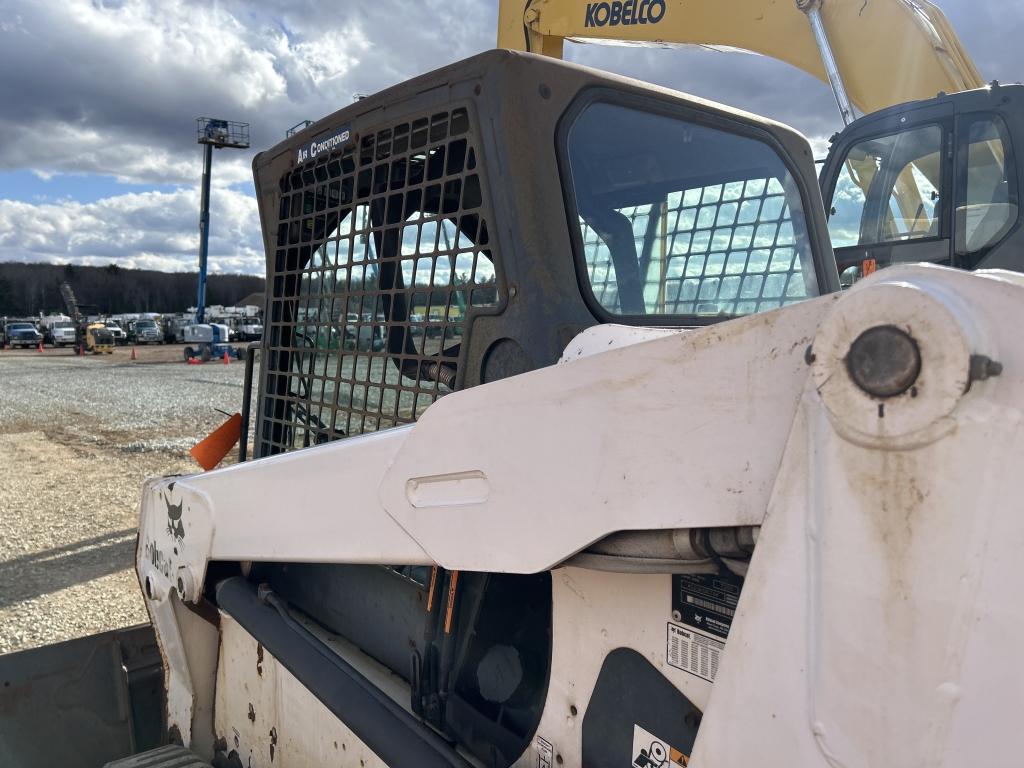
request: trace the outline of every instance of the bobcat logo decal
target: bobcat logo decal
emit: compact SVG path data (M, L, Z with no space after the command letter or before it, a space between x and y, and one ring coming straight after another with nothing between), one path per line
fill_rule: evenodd
M176 505L172 505L170 500L165 493L163 495L168 515L167 528L167 532L179 542L183 541L185 531L181 520L183 509L183 502L180 502Z

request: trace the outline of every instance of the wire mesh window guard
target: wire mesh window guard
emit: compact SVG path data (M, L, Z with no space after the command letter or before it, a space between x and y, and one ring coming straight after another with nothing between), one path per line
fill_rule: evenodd
M767 143L717 127L690 122L682 118L611 103L594 102L581 111L568 133L567 149L582 244L581 260L594 300L609 313L628 316L725 317L760 312L817 295L817 282L799 189L779 156Z
M647 257L641 271L644 314L691 315L743 315L772 309L807 298L807 287L795 249L796 244L791 214L784 198L782 184L778 178L759 178L672 192L662 203L626 207L617 211L629 220L637 253ZM588 275L595 298L603 307L617 314L623 313L614 264L608 246L595 229L580 219Z
M484 197L477 148L466 108L423 116L367 135L325 159L307 163L282 179L274 265L271 271L260 454L267 455L415 421L434 400L454 389L463 337L473 309L498 305L500 276L487 225L490 215Z

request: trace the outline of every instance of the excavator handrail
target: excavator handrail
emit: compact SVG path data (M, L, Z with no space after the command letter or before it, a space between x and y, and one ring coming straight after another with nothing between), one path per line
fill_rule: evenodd
M781 60L828 83L829 79L807 13L819 11L839 70L852 104L865 115L896 104L984 86L983 78L943 12L928 0L745 0L741 3L724 3L719 0L500 0L497 47L563 57L563 41L646 44L666 47L692 45L738 49Z

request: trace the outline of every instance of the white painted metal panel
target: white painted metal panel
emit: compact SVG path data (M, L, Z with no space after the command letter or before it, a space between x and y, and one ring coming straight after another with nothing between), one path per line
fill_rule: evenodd
M343 768L386 768L386 764L321 703L281 664L229 616L221 613L222 636L217 685L216 733L228 752L236 751L242 765L281 768L306 768L310 766L339 766Z
M439 565L454 569L530 573L550 568L605 535L621 530L750 525L761 522L808 369L803 356L819 324L836 299L828 297L682 334L671 334L468 390L441 399L424 414L397 453L380 489L384 507ZM490 491L483 503L454 498L451 505L414 506L407 493L407 483L473 472L487 479Z
M1024 752L1024 733L1016 722L1024 705L1024 670L1018 657L1024 575L1018 564L1024 547L1024 413L1024 347L1019 340L1024 291L1017 281L919 267L886 271L843 302L873 299L871 312L838 313L827 321L818 337L847 345L867 326L904 318L908 305L916 308L912 329L922 337L922 386L936 386L935 397L892 399L872 429L852 393L833 400L827 371L815 370L793 430L691 765L736 768L743 766L1015 766ZM961 389L951 405L943 377L967 366L966 358L954 364L949 350L992 355L1002 364L1002 374ZM819 365L836 365L824 355Z

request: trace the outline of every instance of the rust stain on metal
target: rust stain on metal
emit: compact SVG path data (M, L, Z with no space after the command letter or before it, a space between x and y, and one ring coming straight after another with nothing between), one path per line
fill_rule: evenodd
M428 590L428 599L426 608L427 612L431 612L432 610L438 574L438 568L436 565L432 567Z
M179 727L174 723L169 729L167 739L169 744L183 745L183 739Z
M919 459L912 454L890 451L883 451L864 456L862 452L851 449L850 465L862 467L854 476L852 488L862 502L859 507L867 512L870 529L884 563L888 583L884 611L889 632L895 633L909 620L905 606L912 600L913 581L907 570L910 566L916 524L927 503L929 491L919 483L924 472Z
M452 571L451 574L447 599L447 605L444 626L445 634L450 634L451 630L455 603L459 573L459 571Z

